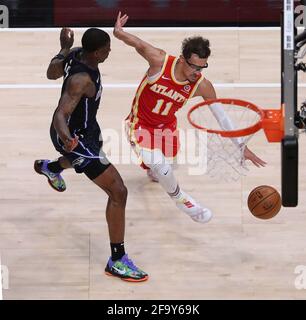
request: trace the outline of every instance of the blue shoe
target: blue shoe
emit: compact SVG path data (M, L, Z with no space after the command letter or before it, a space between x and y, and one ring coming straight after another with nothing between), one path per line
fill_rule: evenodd
M109 259L105 269L105 274L112 276L118 277L122 280L132 282L140 282L148 280L148 274L136 267L133 262L129 259L127 254L125 254L121 259L114 261L110 258Z
M54 189L59 192L62 192L66 190L66 185L64 180L60 174L61 173L54 173L49 170L47 166L50 161L48 160L36 160L34 163L34 170L39 174L44 175L47 177L49 185Z

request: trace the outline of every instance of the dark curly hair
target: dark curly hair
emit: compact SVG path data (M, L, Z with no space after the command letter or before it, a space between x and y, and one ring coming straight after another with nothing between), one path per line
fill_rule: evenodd
M210 44L209 40L199 36L194 36L196 37L190 37L185 39L182 43L182 55L183 55L185 59L190 59L191 55L193 54L197 54L200 58L204 59L209 57L211 53L210 47L209 49Z

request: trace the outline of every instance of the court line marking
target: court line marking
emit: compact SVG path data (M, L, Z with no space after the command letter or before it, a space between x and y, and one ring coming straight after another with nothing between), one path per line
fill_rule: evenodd
M214 87L219 88L281 88L280 83L213 83ZM58 84L0 84L0 89L58 89L62 87L62 83ZM137 83L105 83L102 88L113 89L125 89L136 88L140 85ZM297 86L304 88L306 87L306 83L301 83Z
M134 31L138 32L139 31L143 32L166 31L176 32L189 31L280 31L280 27L188 27L190 28L184 27L127 27L124 29L129 32ZM0 28L0 32L59 32L62 28ZM101 28L107 32L112 32L114 27L101 27L97 26L97 28ZM85 31L89 28L79 27L70 27L74 30L79 31Z
M2 283L2 271L1 258L1 254L0 256L0 300L3 300Z

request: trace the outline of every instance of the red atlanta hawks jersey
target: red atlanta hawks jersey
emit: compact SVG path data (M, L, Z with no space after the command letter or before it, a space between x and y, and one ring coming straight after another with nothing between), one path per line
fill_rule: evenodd
M138 88L134 99L132 109L128 119L134 124L142 125L161 128L171 124L176 123L175 113L185 104L190 97L192 97L203 77L200 77L198 81L194 83L188 82L190 81L181 82L175 79L174 70L178 58L166 55L162 69L157 78L152 81L145 75Z

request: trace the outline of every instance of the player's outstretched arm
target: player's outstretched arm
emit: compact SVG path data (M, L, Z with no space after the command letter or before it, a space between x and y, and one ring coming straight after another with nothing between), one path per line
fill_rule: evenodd
M73 76L69 79L65 90L59 102L59 104L54 116L53 124L56 131L60 138L64 142L65 146L64 147L67 152L71 152L75 148L78 143L78 137L72 137L69 130L67 123L68 119L76 107L83 95L87 95L87 93L92 83L88 74L80 73Z
M61 30L60 37L61 51L52 59L48 67L47 72L47 78L51 80L55 80L63 76L64 72L64 68L63 63L65 58L69 53L74 41L74 31L68 28L64 28Z
M129 17L125 13L122 17L120 12L119 12L114 28L113 32L114 36L128 45L134 47L138 53L146 59L151 67L162 67L166 54L164 50L157 48L137 37L123 30L123 26L127 23Z
M207 79L203 79L199 85L194 95L195 96L202 96L204 100L213 99L217 99L216 93L214 88L211 82ZM229 130L233 130L233 124L231 120L223 109L221 104L219 109L219 106L210 107L211 111L222 128ZM255 166L260 167L264 167L266 164L266 162L258 157L246 146L245 147L244 152L244 156L246 160L250 160ZM238 144L240 143L239 138L232 138L233 143Z

